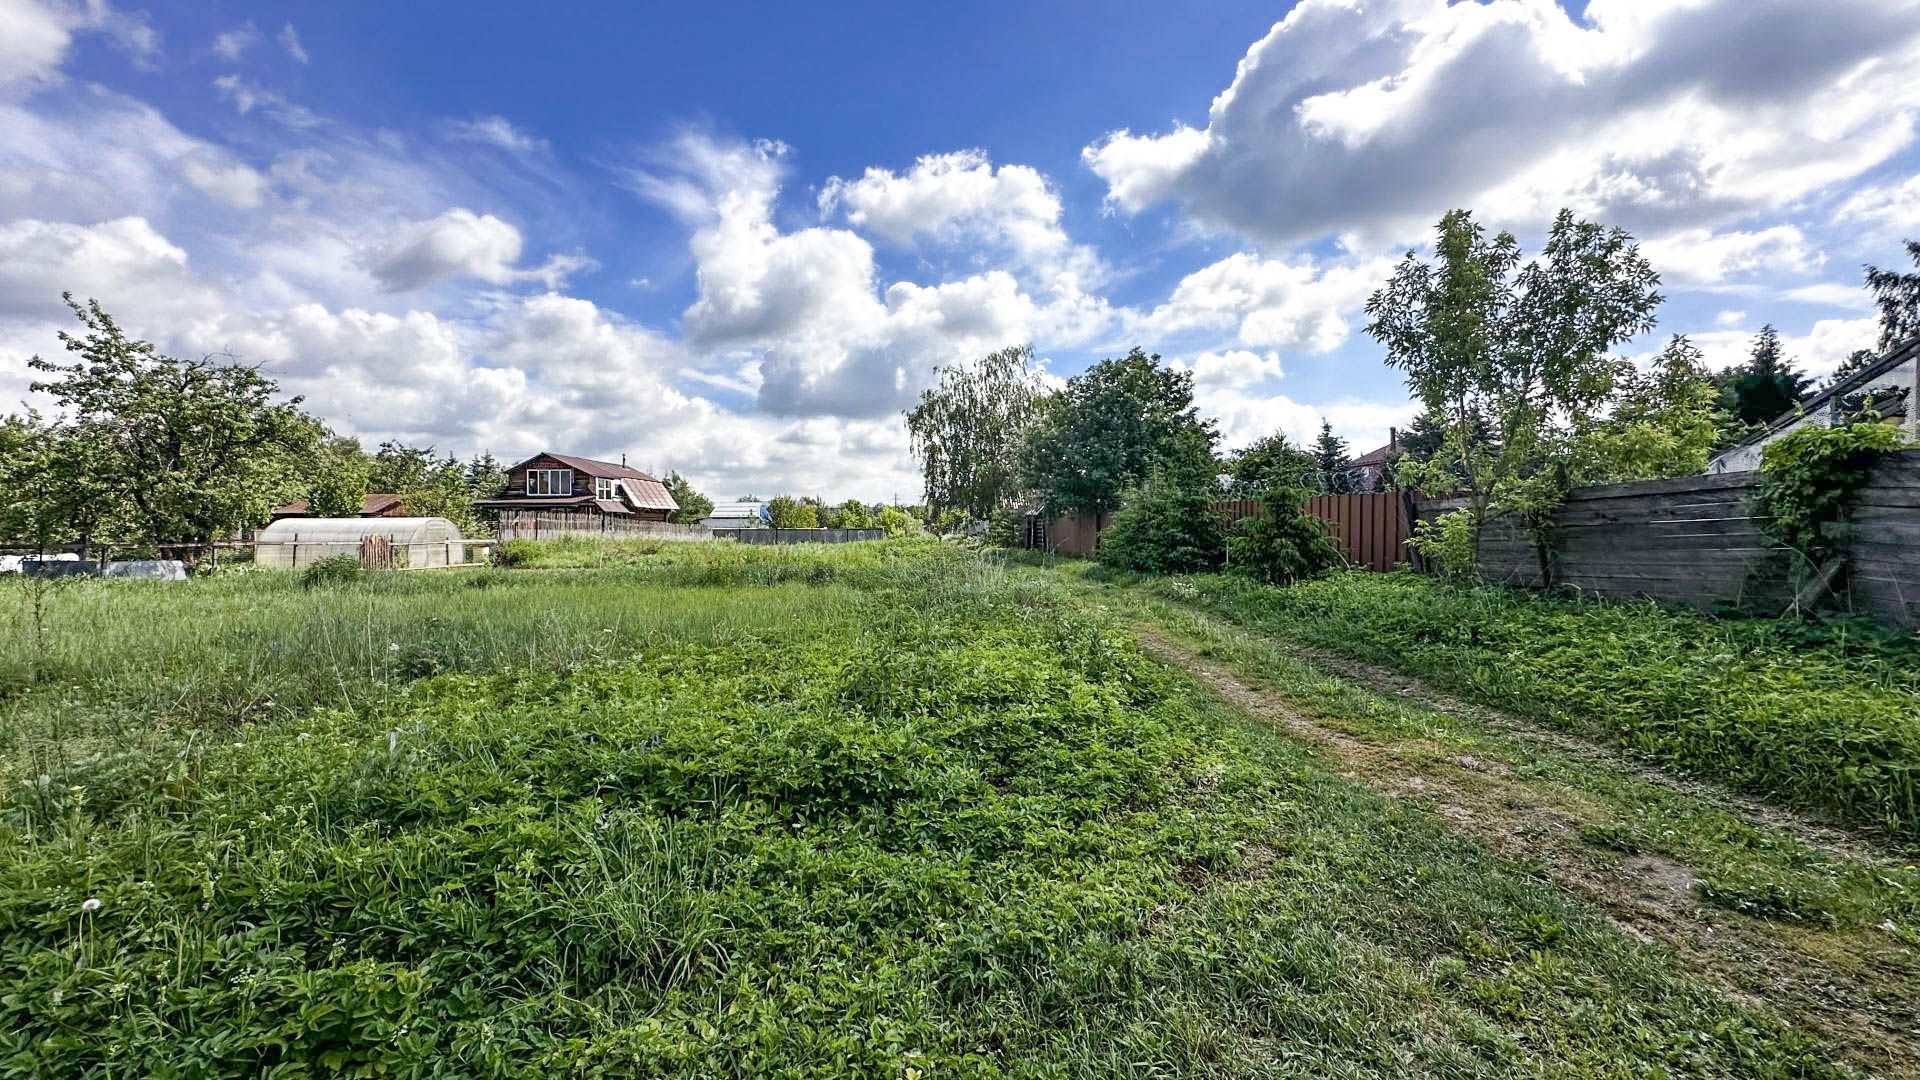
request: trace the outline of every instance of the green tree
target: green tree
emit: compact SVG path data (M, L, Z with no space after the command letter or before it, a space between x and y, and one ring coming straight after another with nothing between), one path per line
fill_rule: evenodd
M417 478L409 481L411 485L396 490L409 515L446 518L460 528L463 535L472 536L483 535L488 531L473 505L476 495L467 482L467 471L459 461L450 455L443 459L435 459L429 447L426 451L426 465ZM411 472L400 472L401 479L409 477Z
M1346 491L1350 485L1346 473L1351 461L1346 441L1334 435L1329 422L1323 418L1322 426L1311 453L1315 471L1321 491L1338 492Z
M317 517L350 517L358 515L363 508L372 466L356 438L331 435L321 441L309 470L307 497L310 511Z
M940 367L936 385L922 393L919 404L905 415L913 453L921 460L928 513L936 515L948 508L960 508L975 518L984 518L1016 498L1020 452L1027 435L1037 421L1045 391L1034 371L1031 345L1002 349L977 361Z
M875 525L883 530L888 538L897 538L920 535L925 529L917 516L898 506L886 506L879 509L875 517Z
M1873 297L1880 316L1880 349L1883 353L1920 334L1920 273L1904 273L1871 265L1865 266L1865 285ZM1904 246L1907 253L1920 267L1920 241L1908 240Z
M683 524L697 524L712 513L714 504L712 500L698 492L684 476L675 471L670 472L664 483L665 488L679 506L670 516L670 521Z
M1122 358L1103 360L1067 382L1066 388L1049 400L1022 453L1022 475L1050 512L1075 511L1100 517L1118 507L1123 490L1141 485L1158 469L1169 481L1211 493L1217 488L1217 464L1212 454L1217 435L1212 421L1201 419L1194 405L1191 373L1162 366L1160 357L1135 348Z
M849 499L835 508L832 512L830 520L831 527L849 529L865 529L875 527L873 514L866 505L857 500Z
M1425 465L1420 482L1458 482L1465 492L1468 531L1476 539L1490 510L1514 509L1536 526L1547 519L1563 497L1568 477L1561 461L1567 436L1580 418L1600 414L1614 391L1620 368L1608 357L1609 350L1654 326L1658 277L1627 232L1575 219L1569 210L1557 214L1541 257L1523 264L1518 241L1505 231L1490 238L1467 210L1454 210L1439 222L1433 263L1410 250L1389 281L1367 301L1368 332L1386 347L1388 363L1406 372L1409 387L1424 406L1444 419L1447 434L1442 450ZM1551 573L1546 534L1535 531L1544 575Z
M401 494L437 487L440 479L438 474L444 465L433 446L418 447L391 440L382 442L371 460L368 481L370 491Z
M129 338L95 300L84 305L64 296L86 334L59 334L66 349L78 359L65 365L34 356L28 366L48 377L31 383L31 389L47 395L68 414L60 426L86 450L88 468L113 511L122 509L147 543L203 542L266 519L271 508L304 494L306 469L324 429L299 408L301 398L279 401L277 385L253 367L207 358L183 361L159 354L151 343Z
M1575 484L1613 483L1694 474L1705 470L1724 424L1718 391L1702 363L1701 352L1683 335L1675 335L1645 373L1622 361L1609 416L1579 424L1571 445L1569 480Z
M1756 336L1747 363L1731 368L1717 380L1722 390L1721 396L1726 408L1741 425L1765 424L1793 410L1812 382L1787 356L1778 332L1772 324L1766 324Z
M1233 498L1249 499L1258 498L1272 487L1283 484L1300 485L1304 478L1315 471L1315 464L1308 452L1292 445L1284 433L1277 432L1258 440L1228 458L1226 465L1230 493Z
M1098 558L1103 564L1144 573L1167 574L1195 573L1219 568L1226 558L1226 518L1211 507L1212 493L1182 477L1157 469L1140 487L1129 490L1111 525L1100 534Z
M123 540L135 535L130 518L130 506L111 471L111 433L101 425L83 422L48 425L31 411L25 417L9 417L0 424L0 539L40 545L77 543L84 558L95 543Z
M1261 494L1262 514L1240 520L1228 542L1229 569L1269 584L1286 584L1313 577L1344 563L1344 554L1321 520L1305 513L1303 508L1308 492L1293 485L1280 484Z
M1829 378L1826 385L1830 387L1838 385L1879 358L1879 354L1874 349L1855 349L1839 364Z
M812 503L790 496L782 495L767 501L771 527L785 529L807 529L820 527L817 509Z
M491 498L503 494L511 477L508 468L488 451L484 451L469 460L465 467L465 483L476 498Z

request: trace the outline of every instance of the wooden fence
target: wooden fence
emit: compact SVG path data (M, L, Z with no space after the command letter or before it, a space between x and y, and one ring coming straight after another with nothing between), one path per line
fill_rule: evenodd
M1776 614L1792 601L1797 555L1768 538L1752 504L1760 474L1743 472L1574 489L1557 515L1550 534L1550 565L1554 583L1609 596L1643 597L1703 608L1728 607ZM1909 625L1920 623L1920 451L1905 451L1885 458L1863 490L1851 524L1839 530L1846 538L1850 572L1835 587L1841 600L1858 610ZM1522 586L1538 586L1542 580L1539 553L1530 535L1514 522L1495 517L1481 533L1478 570L1484 579ZM1427 520L1463 506L1463 499L1419 500L1415 515Z
M593 535L614 538L682 540L708 540L714 537L713 530L697 525L630 520L610 515L569 513L561 511L500 512L494 533L498 540L526 539L533 540L573 535Z
M885 538L885 531L879 528L863 529L844 529L826 528L804 529L759 528L755 529L712 529L715 538L732 538L742 543L769 545L775 544L824 543L832 544L879 540Z
M1406 544L1412 521L1409 500L1400 492L1316 496L1306 501L1305 512L1326 522L1330 532L1354 564L1383 572L1410 560ZM1099 534L1111 523L1111 514L1096 519L1069 514L1046 521L1043 529L1030 522L1027 545L1071 555L1090 556L1097 550ZM1260 500L1224 500L1213 503L1213 508L1231 521L1257 516L1264 511Z

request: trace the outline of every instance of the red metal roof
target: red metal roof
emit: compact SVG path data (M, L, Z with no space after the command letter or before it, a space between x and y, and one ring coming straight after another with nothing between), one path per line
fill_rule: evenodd
M1390 460L1397 450L1397 445L1391 441L1390 443L1360 456L1352 460L1351 465L1356 466L1383 464Z
M516 470L537 458L544 457L555 460L591 477L618 478L629 478L647 480L657 480L652 475L619 464L581 457L550 452L535 455L510 467L509 471Z
M394 493L370 493L364 495L360 516L377 516L392 508L401 502L401 495ZM311 516L310 500L300 499L275 508L271 512L272 516L280 517L291 516Z

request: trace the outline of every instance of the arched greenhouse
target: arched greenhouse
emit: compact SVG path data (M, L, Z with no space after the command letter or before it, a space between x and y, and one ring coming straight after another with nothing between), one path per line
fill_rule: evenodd
M365 544L384 540L392 549L395 569L450 566L467 563L467 550L458 527L443 517L360 517L351 518L286 518L272 523L255 536L257 566L299 568L321 559L341 555L361 556Z

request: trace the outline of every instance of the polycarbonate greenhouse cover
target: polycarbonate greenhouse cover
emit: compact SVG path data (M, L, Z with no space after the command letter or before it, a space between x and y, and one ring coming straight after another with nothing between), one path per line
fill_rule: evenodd
M256 541L263 543L355 543L373 536L382 536L396 544L437 543L464 538L452 521L439 517L355 518L287 518L269 525L256 535Z

